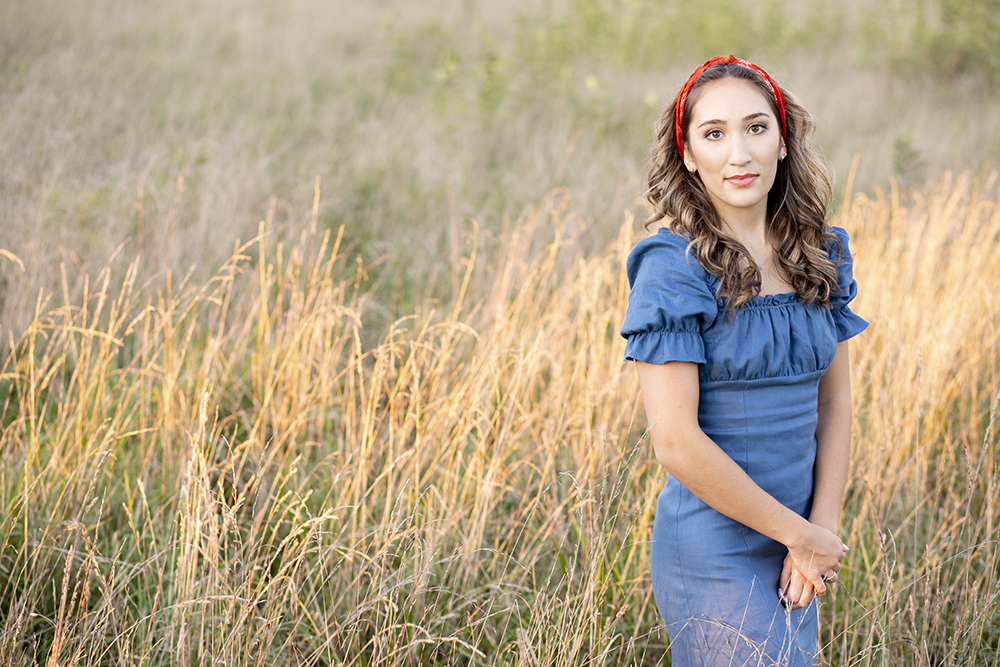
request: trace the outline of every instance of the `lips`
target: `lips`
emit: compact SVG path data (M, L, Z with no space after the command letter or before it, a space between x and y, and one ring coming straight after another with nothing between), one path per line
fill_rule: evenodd
M758 178L758 174L743 174L741 175L733 176L725 179L727 182L737 187L745 187L753 183Z

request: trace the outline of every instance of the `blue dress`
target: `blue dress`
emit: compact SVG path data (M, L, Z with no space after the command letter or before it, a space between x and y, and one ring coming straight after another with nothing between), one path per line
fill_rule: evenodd
M664 228L635 245L626 263L631 289L622 335L627 339L625 359L658 364L673 360L699 363L700 390L698 418L701 429L761 487L786 506L806 517L811 507L816 440L818 383L834 356L837 344L861 332L868 324L847 307L857 291L846 231L833 227L842 244L839 258L835 246L827 249L838 268L838 288L828 308L802 305L793 293L755 297L728 322L724 313L725 300L714 297L719 280L705 271L687 248L686 239ZM787 550L783 545L712 509L670 476L658 498L652 536L651 571L654 597L669 631L673 666L812 665L817 654L817 603L791 612L779 604L777 583Z

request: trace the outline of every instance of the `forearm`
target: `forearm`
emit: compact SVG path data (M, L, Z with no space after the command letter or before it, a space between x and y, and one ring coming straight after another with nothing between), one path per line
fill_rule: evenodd
M816 433L817 441L817 450L814 474L814 488L812 509L810 515L810 521L837 533L841 510L843 495L847 480L850 453L852 410L849 396L838 400L829 402L819 406L818 424Z
M814 469L814 494L810 521L837 533L843 496L847 480L851 444L852 414L848 342L842 342L838 346L836 355L820 382L819 389L816 437L817 441L817 451Z

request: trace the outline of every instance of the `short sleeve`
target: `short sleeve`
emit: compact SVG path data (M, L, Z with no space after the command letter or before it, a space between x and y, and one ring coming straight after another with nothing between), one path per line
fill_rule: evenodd
M624 360L661 364L669 361L706 362L702 332L712 324L718 314L718 305L707 283L704 270L688 252L686 239L662 228L657 235L642 240L632 249L626 267L631 290L626 315L620 334L627 340Z
M830 227L841 243L839 257L835 245L829 249L831 260L837 265L838 283L837 291L831 296L831 310L837 330L837 337L838 343L844 341L862 332L868 326L868 322L854 313L849 306L850 302L854 299L857 293L857 283L853 276L853 259L849 246L849 237L847 231L839 227Z

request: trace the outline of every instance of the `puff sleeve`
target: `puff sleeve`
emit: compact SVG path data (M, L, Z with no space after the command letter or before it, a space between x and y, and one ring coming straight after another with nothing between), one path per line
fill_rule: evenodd
M662 228L657 235L643 239L631 250L626 267L631 290L621 334L626 339L625 360L661 364L669 361L706 362L702 332L713 323L719 312L717 302L707 283L705 271L687 251L686 239Z
M838 275L838 287L835 293L831 295L831 310L837 331L837 337L838 343L844 341L860 333L868 326L868 322L854 313L848 305L855 297L857 293L857 284L853 277L853 259L849 247L849 235L843 228L831 226L831 230L840 239L840 253L838 257L836 246L831 247L829 251L831 260L836 264Z

